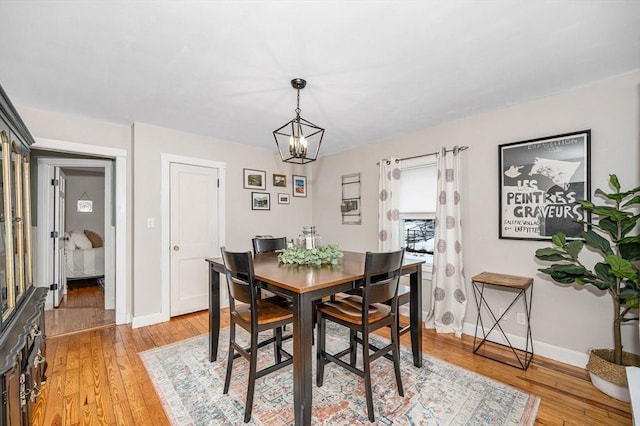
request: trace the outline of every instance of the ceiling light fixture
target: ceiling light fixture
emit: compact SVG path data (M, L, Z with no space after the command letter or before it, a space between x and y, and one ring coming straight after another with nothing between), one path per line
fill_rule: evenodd
M300 92L306 85L306 80L299 78L291 80L291 86L297 90L297 105L295 118L273 131L274 138L280 155L283 162L287 162L299 164L305 164L316 160L317 158L324 133L324 129L304 119L300 115Z

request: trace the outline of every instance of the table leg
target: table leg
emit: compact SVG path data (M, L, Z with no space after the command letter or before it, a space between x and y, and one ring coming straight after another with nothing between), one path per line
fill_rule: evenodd
M311 424L312 390L312 341L314 308L312 299L309 295L303 294L296 294L293 298L293 368L294 394L294 405L295 425L305 426Z
M410 274L410 333L414 364L417 368L422 366L422 269L420 265L418 265L417 271Z
M220 323L220 284L219 273L210 266L209 271L209 353L210 351L209 360L211 362L216 361L217 357Z

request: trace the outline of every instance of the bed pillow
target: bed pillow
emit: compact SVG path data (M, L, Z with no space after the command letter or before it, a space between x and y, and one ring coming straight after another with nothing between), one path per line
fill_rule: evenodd
M84 230L84 233L91 243L93 248L102 247L103 247L103 241L100 235L92 231L88 230Z
M90 249L92 248L92 244L91 242L83 232L77 231L72 231L70 235L71 239L75 244L78 249Z
M71 239L70 234L67 232L65 232L64 237L65 237L64 242L64 248L67 250L75 250L76 248L75 242Z

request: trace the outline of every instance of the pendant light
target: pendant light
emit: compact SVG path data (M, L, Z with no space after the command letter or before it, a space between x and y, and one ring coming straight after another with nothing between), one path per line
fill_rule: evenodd
M305 164L316 160L317 158L324 133L324 129L306 120L300 116L300 90L304 89L306 85L306 80L299 78L291 80L291 86L297 90L297 107L295 110L296 115L293 119L277 129L273 133L279 153L283 162L301 164Z

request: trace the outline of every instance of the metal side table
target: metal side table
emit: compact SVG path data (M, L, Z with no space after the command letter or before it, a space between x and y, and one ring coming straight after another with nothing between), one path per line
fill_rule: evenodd
M523 370L527 369L533 356L532 336L530 322L533 282L532 278L487 272L473 276L472 281L478 313L474 337L473 353ZM526 337L525 349L514 348L502 327L500 322L521 297L523 299L526 319ZM515 293L515 297L504 311L497 318L485 296L485 288L488 286ZM477 352L486 342L509 348L515 357L514 362L509 362L498 358L487 353ZM482 307L486 308L493 322L488 332L484 326L481 313ZM491 341L486 339L495 330L499 331L506 344ZM481 339L478 335L479 327L482 334ZM527 298L527 289L529 294ZM480 342L476 343L479 338Z

